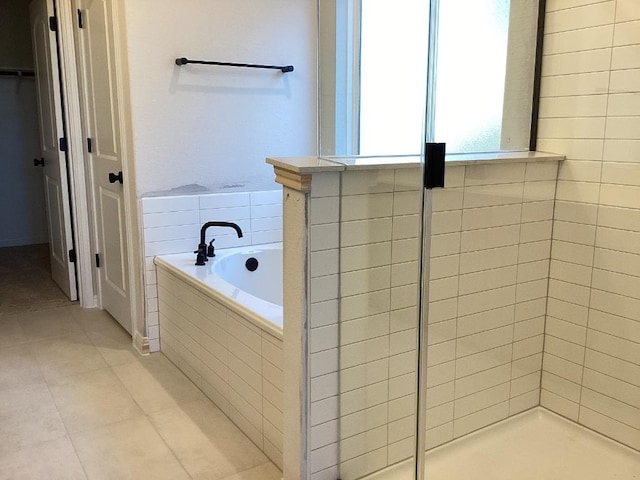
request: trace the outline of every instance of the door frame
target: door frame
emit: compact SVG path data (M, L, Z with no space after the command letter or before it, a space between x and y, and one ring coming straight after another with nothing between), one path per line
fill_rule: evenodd
M54 0L58 26L59 58L64 95L64 114L67 127L67 137L70 179L70 191L74 224L74 238L76 249L79 304L85 308L101 307L99 276L96 271L95 260L97 237L95 226L96 213L90 187L91 179L85 156L86 140L83 135L81 105L74 30L77 26L78 17L70 2ZM139 229L133 147L131 127L131 117L126 38L124 27L125 23L124 0L112 0L114 16L116 44L114 50L118 65L117 78L118 99L121 130L121 143L124 183L124 212L127 231L128 256L127 260L130 291L130 304L132 321L133 345L142 353L148 353L148 338L144 319L143 252Z

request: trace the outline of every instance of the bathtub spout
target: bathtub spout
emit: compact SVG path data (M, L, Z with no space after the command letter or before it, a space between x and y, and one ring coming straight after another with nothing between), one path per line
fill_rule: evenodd
M198 253L199 258L203 252L205 261L207 260L207 245L205 237L206 231L209 227L215 226L222 227L234 228L239 238L243 238L243 234L241 229L236 223L228 222L211 221L203 224L201 228L200 237L200 242L198 246L198 250L193 253ZM212 255L209 256L216 256L213 253L213 248L211 248ZM197 264L198 265L202 264L200 259Z

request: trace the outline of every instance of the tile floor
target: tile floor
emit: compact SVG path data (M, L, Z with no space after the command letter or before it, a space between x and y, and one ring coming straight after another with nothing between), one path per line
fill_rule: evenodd
M72 306L0 316L0 480L72 479L171 479L280 480L281 472L161 353L143 358L132 349L130 337L107 313L97 310L88 310Z

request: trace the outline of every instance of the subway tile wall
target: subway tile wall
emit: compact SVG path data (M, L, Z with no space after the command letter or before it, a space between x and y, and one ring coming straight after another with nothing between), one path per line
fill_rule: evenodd
M427 448L432 448L538 405L543 345L557 162L542 163L519 163L447 167L447 188L433 191L433 200L427 358Z
M420 172L416 169L385 169L314 175L310 206L311 308L310 353L311 393L311 470L313 479L356 479L413 456L416 418L414 414L420 211ZM529 408L538 405L557 162L446 167L446 189L434 191L429 323L427 414L429 449Z
M640 5L637 0L554 0L547 3L538 149L566 154L567 159L560 167L554 225L541 402L543 406L636 449L640 449Z
M254 324L170 273L161 267L158 272L159 308L162 351L174 363L270 458L278 467L282 469L283 415L282 395L283 385L283 344L282 339L260 329Z
M334 480L339 477L339 390L340 386L339 357L339 328L340 217L340 172L313 174L309 213L309 256L310 262L309 275L310 279L309 292L310 300L309 323L309 353L310 413L309 415L310 443L309 471L312 480Z
M340 327L340 478L349 479L358 478L413 456L416 418L413 406L415 402L418 277L421 190L419 173L413 170L390 169L373 171L346 171L342 176L341 220Z
M207 233L207 241L215 237L215 248L226 248L269 243L282 241L282 190L278 189L270 191L155 197L146 197L141 200L145 264L145 314L150 352L158 351L160 346L159 339L157 279L153 257L157 255L193 252L198 246L201 225L208 221L227 221L237 223L243 231L243 238L239 239L232 229L211 227Z

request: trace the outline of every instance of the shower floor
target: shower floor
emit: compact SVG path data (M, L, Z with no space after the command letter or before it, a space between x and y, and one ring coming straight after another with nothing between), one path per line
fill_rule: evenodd
M640 480L640 453L626 447L541 408L537 408L426 453L426 480L623 480ZM410 465L402 465L374 475L369 480L398 480L410 478Z

